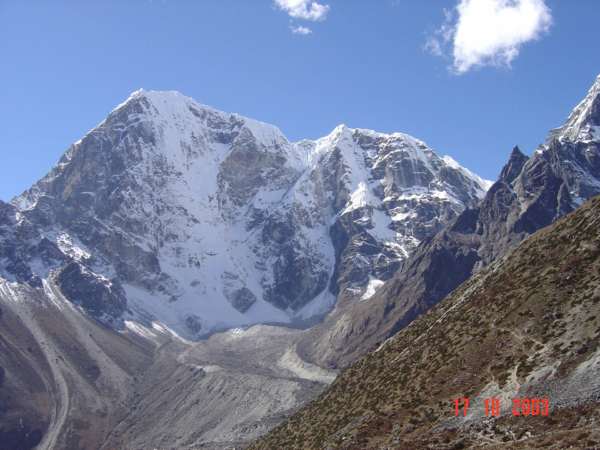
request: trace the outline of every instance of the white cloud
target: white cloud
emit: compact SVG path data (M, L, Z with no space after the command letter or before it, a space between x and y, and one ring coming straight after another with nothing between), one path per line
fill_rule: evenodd
M296 27L290 27L292 30L294 34L298 34L305 35L313 33L311 32L313 31L308 28L300 26Z
M427 38L426 49L436 56L444 55L447 47L451 43L454 62L452 68L458 74L464 73L474 67L489 65L510 67L510 63L518 56L521 45L529 41L539 39L543 34L547 33L552 22L551 11L542 0L460 0L455 9L456 14L452 11L446 11L446 21L442 26Z
M329 5L323 5L311 0L274 0L275 4L282 10L287 12L292 18L316 21L325 20L327 13L329 10Z
M445 21L443 25L438 29L434 31L434 35L428 35L425 47L429 51L436 56L444 56L444 48L446 43L451 40L456 28L455 24L453 24L453 12L444 9Z

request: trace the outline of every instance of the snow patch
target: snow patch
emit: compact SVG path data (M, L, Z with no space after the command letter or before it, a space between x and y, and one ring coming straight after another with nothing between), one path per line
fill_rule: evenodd
M306 305L294 314L293 318L299 320L306 319L327 313L333 308L336 298L329 291L328 287Z
M379 288L385 284L385 282L377 279L372 278L367 285L367 287L364 293L361 298L361 301L367 300L373 296Z

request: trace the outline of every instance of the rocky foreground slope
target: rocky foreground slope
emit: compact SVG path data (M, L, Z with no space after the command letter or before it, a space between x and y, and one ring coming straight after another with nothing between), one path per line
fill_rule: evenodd
M540 146L530 159L516 147L496 181L478 205L467 209L435 235L424 239L404 263L399 271L368 302L338 303L322 324L315 327L305 334L297 346L299 354L304 358L325 367L340 369L348 367L356 358L405 327L413 320L436 304L468 278L514 248L526 237L579 207L584 201L600 193L600 75L586 97L574 110L563 126L550 132L546 142Z
M364 356L346 371L318 398L250 447L254 449L351 449L386 448L390 449L529 448L596 448L600 442L600 252L600 197L596 197L554 224L535 233L513 251L477 273L445 299L392 338ZM493 399L498 399L498 415L492 414ZM465 415L463 398L470 401ZM489 399L489 410L486 415L485 399ZM459 399L458 416L454 399Z

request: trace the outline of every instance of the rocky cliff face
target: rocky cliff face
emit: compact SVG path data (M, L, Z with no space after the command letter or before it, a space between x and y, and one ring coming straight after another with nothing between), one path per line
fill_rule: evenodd
M401 133L390 135L339 126L327 138L291 144L276 127L232 114L221 113L174 92L146 92L142 89L108 115L107 119L70 148L47 176L8 204L1 204L2 236L0 269L4 278L38 288L50 277L67 298L106 324L122 328L124 319L142 322L160 321L184 336L195 337L218 329L263 322L287 322L327 313L335 301L355 303L355 298L372 295L422 240L434 234L466 208L475 206L490 185L449 158L440 158L422 142Z
M573 112L563 127L551 131L547 140L529 159L516 147L499 177L479 204L466 210L436 234L423 240L392 279L367 303L354 305L349 308L337 307L322 324L310 331L298 345L298 351L304 357L329 367L343 368L376 344L395 334L437 303L471 276L518 245L524 238L577 208L587 199L600 194L600 134L595 130L600 130L600 76L587 97Z

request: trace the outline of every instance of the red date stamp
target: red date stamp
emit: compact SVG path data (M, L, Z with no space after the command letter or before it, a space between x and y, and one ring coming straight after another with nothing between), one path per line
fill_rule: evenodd
M548 399L527 398L519 399L518 398L513 400L513 415L515 416L526 415L548 415L549 409L549 403ZM498 415L500 412L500 402L497 398L491 399L484 399L486 411L486 415ZM455 415L459 415L459 411L462 409L463 414L466 415L469 403L469 399L465 398L453 400L455 407ZM462 402L462 408L458 405Z

